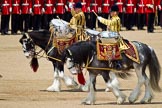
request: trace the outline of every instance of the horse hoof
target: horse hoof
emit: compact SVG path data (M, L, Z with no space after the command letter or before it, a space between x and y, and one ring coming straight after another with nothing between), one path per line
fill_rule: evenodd
M111 89L107 88L106 87L105 92L110 92L110 90Z
M81 90L85 92L89 91L89 86L85 85L81 85L80 88Z
M121 98L123 97L119 97L117 100L117 104L123 104L125 100L125 97Z
M46 89L46 90L50 92L60 92L60 89L59 88L55 88L51 86Z
M130 104L132 104L137 100L129 97L128 99Z
M94 102L88 101L84 101L80 104L87 105L94 105Z
M142 104L146 104L151 103L151 99L144 99L146 100L141 100L140 103Z

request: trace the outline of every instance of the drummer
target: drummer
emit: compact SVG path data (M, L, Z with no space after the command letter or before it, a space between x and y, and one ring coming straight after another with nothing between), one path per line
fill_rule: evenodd
M71 18L70 23L70 27L76 30L76 37L78 41L81 41L86 39L85 35L84 35L83 31L85 27L85 16L82 10L82 6L81 2L77 2L74 6L74 7L73 9L73 4L69 4L69 6L71 9L71 13L73 17Z
M109 37L111 37L117 38L119 35L120 37L119 32L121 28L120 19L118 15L118 13L119 9L117 5L113 5L111 8L111 12L110 13L111 19L107 19L103 18L100 16L97 17L98 20L102 23L106 25L107 25L109 32L110 30Z

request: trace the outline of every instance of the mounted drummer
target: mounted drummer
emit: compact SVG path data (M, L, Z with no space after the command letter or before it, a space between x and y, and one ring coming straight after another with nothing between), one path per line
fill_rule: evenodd
M113 5L111 8L110 15L111 19L107 19L100 17L102 16L97 16L97 19L102 23L106 25L107 25L108 31L105 31L101 32L101 40L103 44L113 43L116 44L116 42L119 47L119 49L120 53L124 51L122 50L127 50L129 47L125 41L124 41L122 36L119 33L119 32L121 29L120 17L118 15L119 9L117 5ZM116 65L115 67L119 69L122 68L122 63L118 60L116 61L115 59L114 62ZM117 52L116 52L113 54L115 55L111 55L112 57L108 57L108 60L110 61L113 59L111 58L116 55L114 54L117 54ZM106 51L107 52L105 48L105 53L107 56L107 54ZM113 41L111 40L110 42L110 39L113 39ZM116 51L115 48L114 50Z
M78 41L81 40L85 40L86 38L83 32L83 31L85 27L85 22L86 24L84 12L82 10L82 6L81 2L78 2L73 6L74 5L69 3L69 7L71 8L71 13L73 17L71 18L69 26L74 29L76 30L76 37Z
M97 17L98 20L102 23L106 25L107 25L109 32L110 30L109 37L116 37L120 36L119 32L121 28L120 17L119 19L118 13L119 9L117 5L113 5L111 8L111 12L110 13L111 19L107 19L103 18L100 16Z

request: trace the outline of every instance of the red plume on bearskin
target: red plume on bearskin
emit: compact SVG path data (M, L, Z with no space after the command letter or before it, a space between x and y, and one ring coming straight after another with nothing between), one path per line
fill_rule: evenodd
M33 57L30 63L30 65L34 72L36 72L39 66L38 61L36 57Z

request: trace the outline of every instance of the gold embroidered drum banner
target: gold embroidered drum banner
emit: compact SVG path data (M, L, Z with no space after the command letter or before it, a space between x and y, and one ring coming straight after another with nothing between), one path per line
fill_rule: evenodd
M97 42L97 56L98 60L117 60L122 59L121 53L120 52L119 47L117 43L105 44Z

